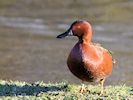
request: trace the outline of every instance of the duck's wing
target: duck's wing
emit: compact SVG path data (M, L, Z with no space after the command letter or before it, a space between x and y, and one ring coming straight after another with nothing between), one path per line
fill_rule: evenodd
M113 63L114 65L116 63L116 59L113 58L114 52L110 50L106 49L101 46L102 45L98 43L94 43L92 44L96 46L96 47L104 49L105 51L106 52L111 55Z

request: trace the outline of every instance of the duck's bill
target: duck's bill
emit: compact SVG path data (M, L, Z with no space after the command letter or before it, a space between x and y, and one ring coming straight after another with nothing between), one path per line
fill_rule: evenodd
M73 36L73 34L71 29L70 27L67 31L57 36L56 38L65 38L67 36Z

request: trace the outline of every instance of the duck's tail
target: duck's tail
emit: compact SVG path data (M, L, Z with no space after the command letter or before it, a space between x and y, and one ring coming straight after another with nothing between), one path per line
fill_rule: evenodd
M116 59L112 58L113 64L116 64L117 60L116 62ZM113 55L113 53L115 53L110 50L107 51L109 52L112 57Z

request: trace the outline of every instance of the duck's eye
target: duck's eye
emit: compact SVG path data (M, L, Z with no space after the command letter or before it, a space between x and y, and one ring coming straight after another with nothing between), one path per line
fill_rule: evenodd
M80 29L82 27L78 25L77 28Z

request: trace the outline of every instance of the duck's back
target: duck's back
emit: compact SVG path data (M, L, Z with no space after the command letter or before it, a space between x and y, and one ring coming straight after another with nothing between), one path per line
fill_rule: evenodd
M85 44L83 44L77 43L73 48L69 55L67 63L70 70L73 74L79 78L84 81L98 81L103 78L109 76L107 75L111 74L112 70L112 58L110 54L109 54L107 50L98 45L90 44L91 45Z

